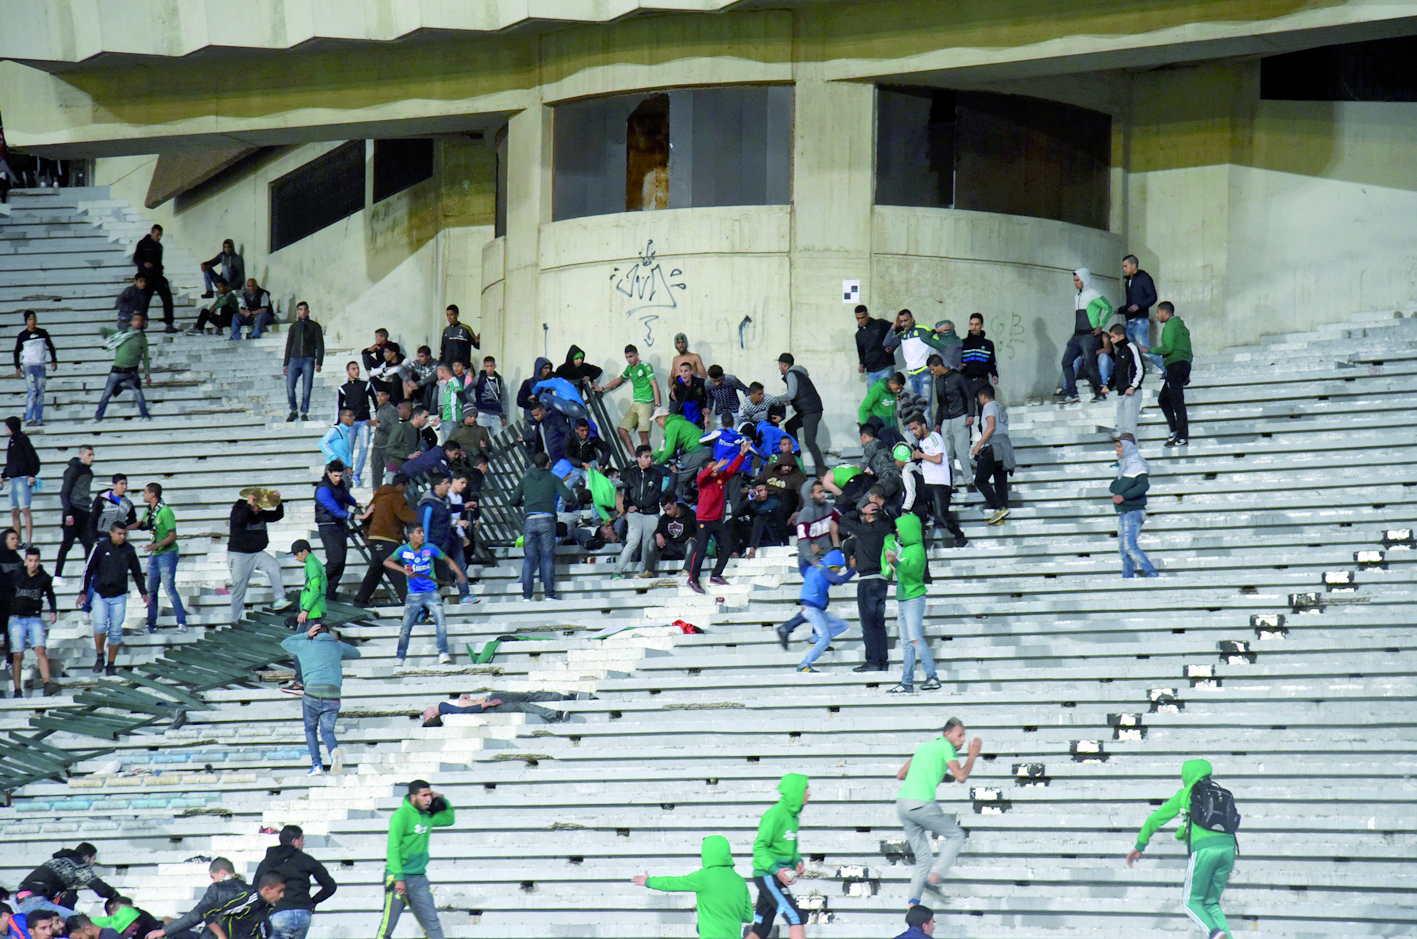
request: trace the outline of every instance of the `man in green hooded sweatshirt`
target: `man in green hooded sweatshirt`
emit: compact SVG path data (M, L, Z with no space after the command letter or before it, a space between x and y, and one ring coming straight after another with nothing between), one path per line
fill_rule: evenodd
M1134 847L1125 857L1129 868L1141 857L1153 834L1162 826L1179 814L1183 819L1174 837L1187 843L1190 851L1183 894L1183 908L1189 917L1207 933L1209 939L1229 939L1228 921L1220 907L1220 899L1232 871L1236 850L1235 834L1219 831L1213 831L1191 824L1190 815L1192 789L1196 784L1211 777L1213 766L1205 759L1191 759L1184 762L1182 768L1183 787L1148 818L1142 827Z
M771 930L777 916L781 915L790 927L790 939L805 939L804 919L788 887L805 869L798 842L799 815L810 799L809 778L803 774L789 773L782 777L778 786L779 801L763 815L753 847L753 876L758 889L758 898L753 917L753 924L745 939L764 939Z
M378 939L390 939L406 904L410 906L429 939L444 939L426 871L429 857L430 836L432 828L451 826L455 820L454 809L441 794L434 792L427 781L415 780L408 784L408 794L390 819L385 877L385 901Z
M896 535L887 537L883 547L882 572L897 582L898 630L902 647L903 669L901 682L887 691L892 694L914 694L914 673L917 656L923 666L925 679L920 688L927 691L940 689L934 660L924 633L923 619L926 605L926 589L924 579L927 561L923 543L923 530L919 516L909 512L896 520Z
M702 939L738 939L742 935L741 924L753 918L753 908L745 880L735 870L729 842L723 836L711 835L704 838L701 850L703 868L689 875L651 877L647 874L633 876L632 882L655 890L666 891L693 891L696 895L698 936Z

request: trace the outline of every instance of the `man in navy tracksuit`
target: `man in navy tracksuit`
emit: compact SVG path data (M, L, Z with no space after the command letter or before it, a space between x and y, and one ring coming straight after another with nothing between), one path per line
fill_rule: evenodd
M447 497L452 482L448 476L436 475L430 478L430 488L424 493L417 506L418 518L424 529L426 541L435 546L454 562L460 570L466 568L462 542L453 527L452 511ZM478 599L470 596L470 587L465 577L457 581L461 603L477 603Z
M347 547L347 523L350 518L364 519L369 513L356 516L359 506L350 494L344 476L346 468L342 461L334 460L327 464L324 477L316 484L315 501L315 516L319 536L325 551L325 564L327 575L326 600L335 601L337 597L337 588L346 565Z

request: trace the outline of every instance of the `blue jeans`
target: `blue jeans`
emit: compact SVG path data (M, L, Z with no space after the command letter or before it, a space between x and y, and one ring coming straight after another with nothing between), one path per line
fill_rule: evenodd
M458 526L454 526L454 531L447 546L439 546L449 558L457 564L459 568L466 572L467 567L465 550ZM467 597L470 593L470 585L467 581L459 580L458 585L459 597Z
M43 394L45 390L47 375L45 365L26 365L24 370L27 392L25 415L25 421L43 421Z
M896 369L892 366L883 369L866 372L866 385L868 390L875 385L876 382L882 379L888 379L895 373Z
M320 698L304 695L302 699L302 711L307 744L311 760L312 767L321 767L321 756L320 743L322 739L326 748L331 754L338 745L335 736L335 723L340 707L340 700Z
M36 910L44 910L58 913L66 918L75 915L75 911L58 905L38 895L32 895L18 902L19 913L26 916Z
M1132 578L1138 566L1145 577L1157 576L1157 573L1146 555L1137 544L1137 539L1145 519L1145 511L1139 509L1118 513L1118 541L1119 551L1122 561L1122 578Z
M536 515L525 518L523 544L524 556L521 579L523 597L528 600L532 599L536 574L539 570L543 591L547 599L555 599L554 577L556 518L548 515Z
M151 555L149 559L147 578L147 590L150 600L147 612L147 627L151 631L156 629L160 603L158 590L159 580L170 600L179 626L186 626L187 615L175 585L175 574L180 552L175 550Z
M361 476L370 446L373 431L369 426L369 422L356 420L353 426L354 430L354 439L352 447L352 464L350 468L351 475L357 479Z
M1107 387L1114 369L1115 363L1113 358L1108 354L1095 357L1102 386ZM1084 357L1080 355L1074 360L1073 369L1076 374L1084 371Z
M312 917L312 911L301 909L290 909L271 913L270 918L271 932L270 939L305 939L309 929Z
M1151 321L1149 315L1145 317L1140 316L1126 320L1125 325L1128 340L1139 348L1143 346L1149 347L1151 345L1150 338Z
M9 500L12 509L27 509L31 507L33 489L28 476L9 477L10 487Z
M418 592L410 591L405 601L396 657L401 659L405 657L408 649L411 631L420 611L427 609L435 622L438 653L443 654L448 653L446 622L440 593L435 589L430 591Z
M109 646L119 646L122 642L122 631L126 613L127 593L108 599L93 592L90 596L90 606L92 613L93 630L95 635L107 634L107 642Z
M254 316L246 312L239 311L233 315L230 339L239 340L241 329L250 326L248 339L259 339L263 330L270 327L274 321L270 312L266 311Z
M1158 370L1164 371L1165 367L1163 357L1159 354L1149 352L1144 354L1144 357L1148 359Z
M149 417L140 377L136 369L130 372L113 370L109 373L104 391L101 396L95 415L96 420L102 419L111 398L115 395L120 393L126 388L131 388L136 398L140 414L144 418Z
M903 652L903 671L901 683L912 688L917 655L923 666L927 680L937 679L935 662L923 631L923 616L927 597L923 595L912 599L898 601L898 626Z
M303 413L308 413L313 381L315 373L315 361L313 357L294 357L288 362L286 380L289 410ZM296 386L297 378L303 374L303 388L300 408L296 407Z
M907 376L909 388L915 394L921 396L926 405L925 412L927 423L929 422L931 395L931 390L934 375L927 369L917 374L911 374Z
M799 664L799 669L812 665L826 649L832 640L847 631L847 623L828 611L809 606L802 606L802 613L813 626L815 641L814 645Z

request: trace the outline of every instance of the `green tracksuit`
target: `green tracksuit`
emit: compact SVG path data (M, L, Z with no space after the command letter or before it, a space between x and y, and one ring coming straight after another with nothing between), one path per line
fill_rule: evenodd
M703 869L688 875L651 877L646 880L646 887L662 891L692 891L696 893L698 934L701 939L738 939L742 934L742 924L753 919L753 908L746 882L735 870L729 842L724 836L712 835L703 838L701 854Z
M1188 831L1191 849L1184 889L1184 910L1208 935L1216 929L1229 931L1228 923L1220 905L1220 899L1232 871L1236 850L1234 835L1192 827L1189 818L1191 788L1200 780L1213 774L1211 764L1202 758L1184 761L1182 768L1183 787L1165 803L1148 817L1139 834L1135 846L1138 851L1144 851L1154 833L1163 825L1179 814L1183 820L1174 837L1185 842Z
M398 880L408 875L425 875L429 857L429 845L432 828L451 826L455 820L454 808L449 804L443 811L433 814L417 809L406 795L401 806L395 811L390 820L386 861L386 874Z
M307 613L307 621L317 621L323 619L327 608L326 598L327 576L324 566L311 550L307 555L303 565L304 575L304 583L300 599L299 609Z
M799 818L809 781L806 775L790 773L782 777L778 787L780 799L762 818L753 847L754 876L773 877L783 868L794 869L802 859L798 843Z

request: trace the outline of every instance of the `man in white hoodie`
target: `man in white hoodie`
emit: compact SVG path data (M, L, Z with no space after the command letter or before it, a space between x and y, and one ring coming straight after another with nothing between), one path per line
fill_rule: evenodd
M1078 400L1074 362L1080 355L1083 361L1083 369L1093 392L1093 402L1106 399L1098 368L1097 355L1104 327L1114 311L1113 305L1091 284L1092 276L1088 269L1081 268L1073 271L1073 280L1076 291L1074 306L1074 333L1067 345L1062 358L1063 383L1062 396L1063 403L1076 403Z

